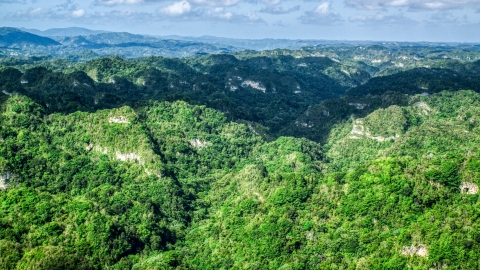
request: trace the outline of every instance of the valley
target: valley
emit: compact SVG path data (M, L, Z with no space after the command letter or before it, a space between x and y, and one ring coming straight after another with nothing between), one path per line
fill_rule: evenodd
M479 269L480 236L478 187L480 171L480 47L474 44L386 42L258 41L246 49L247 40L237 41L208 38L170 40L122 33L74 31L83 35L46 37L18 30L3 29L0 33L0 222L0 269L429 269ZM273 44L282 44L283 48L262 49Z

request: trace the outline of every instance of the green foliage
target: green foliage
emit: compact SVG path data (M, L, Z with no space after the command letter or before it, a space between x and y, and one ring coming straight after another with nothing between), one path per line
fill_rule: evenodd
M12 68L0 68L0 83L7 94L2 96L0 112L0 269L229 269L233 268L284 269L400 269L410 267L421 269L447 267L471 269L479 268L480 239L478 214L479 196L458 188L463 184L476 187L480 175L479 122L480 95L473 91L446 91L428 95L406 95L401 83L390 93L382 86L377 95L338 97L345 88L360 84L367 76L360 63L347 65L322 57L295 58L292 52L278 52L276 57L246 52L235 55L204 55L182 60L154 57L133 60L111 57L88 62L66 72L54 72L42 67L29 68L23 72ZM261 82L266 92L240 84L247 79ZM458 72L468 72L476 66L447 62ZM366 88L393 77L384 77L358 87ZM386 49L380 45L368 49L382 55ZM239 87L237 92L224 88L227 83ZM282 133L316 139L285 137ZM292 93L299 86L306 94ZM192 99L201 106L177 99ZM434 75L423 78L433 83ZM409 81L405 74L396 75ZM382 67L371 67L369 73Z

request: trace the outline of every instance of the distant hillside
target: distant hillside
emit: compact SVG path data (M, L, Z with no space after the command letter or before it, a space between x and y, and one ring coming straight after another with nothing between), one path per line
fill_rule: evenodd
M59 43L49 38L43 37L26 32L13 28L4 27L0 29L0 47L22 46L27 45L44 46L59 45Z
M155 42L159 40L158 38L148 37L141 35L133 34L125 32L111 32L109 33L102 33L94 35L87 37L87 39L91 41L96 43L113 44L119 44L133 42L139 43L142 42Z
M213 44L225 46L232 46L244 49L255 50L261 50L284 49L299 49L303 47L315 46L321 43L339 43L334 41L318 40L301 40L279 39L240 39L219 37L209 36L191 37L187 37L172 35L174 36L165 36L161 38L189 41L193 41Z
M132 58L151 56L178 57L184 57L196 54L204 54L234 52L240 49L230 46L218 45L193 41L171 40L157 38L149 36L137 35L124 32L98 33L94 33L94 31L84 31L80 28L69 29L60 29L56 32L51 31L46 32L51 34L55 33L59 35L51 38L44 37L13 28L1 28L0 33L0 47L13 48L18 48L28 45L28 50L16 50L13 54L7 53L6 55L12 55L19 58L27 58L33 55L37 57L56 57L65 58L75 61L86 61L101 56L118 55L123 57ZM91 33L88 35L78 35L72 36L66 35L74 33ZM53 48L46 47L50 45L63 45ZM42 31L41 35L46 35ZM5 55L2 51L0 55Z
M21 30L37 35L48 37L61 36L65 37L78 36L82 35L83 36L93 35L107 32L108 31L100 30L92 30L84 28L76 27L70 27L66 28L55 28L44 30L31 29L21 28Z
M98 46L98 44L89 40L88 40L83 36L77 36L69 37L71 36L66 36L58 39L57 38L58 43L59 41L62 45L67 46L77 47L81 46L85 47L92 46Z

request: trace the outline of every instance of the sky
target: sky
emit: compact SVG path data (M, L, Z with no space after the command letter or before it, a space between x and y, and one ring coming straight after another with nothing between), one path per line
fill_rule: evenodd
M455 42L480 42L480 0L333 0L329 1L315 0L134 0L0 0L0 26L21 27L45 30L50 28L81 27L92 29L164 36L165 35L198 36L207 35L222 37L254 39L270 38L343 40L410 41Z

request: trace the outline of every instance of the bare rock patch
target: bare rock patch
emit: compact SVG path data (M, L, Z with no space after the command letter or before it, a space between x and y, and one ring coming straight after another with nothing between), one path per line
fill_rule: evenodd
M428 250L426 246L422 244L418 244L420 245L403 246L401 253L402 255L407 256L413 256L428 257Z
M463 182L459 187L461 191L462 194L477 194L478 192L478 185L474 183L468 182Z
M110 117L109 120L110 123L116 123L125 124L129 124L130 122L130 121L127 117L123 116L116 116L114 117Z
M248 86L255 89L259 90L265 93L266 91L266 87L265 87L259 82L252 81L250 80L245 80L247 81L242 82L241 86L243 87L247 87Z
M140 162L141 161L141 157L138 155L134 153L129 153L123 154L117 151L116 153L116 157L118 160L125 161L136 161Z
M199 149L213 145L210 143L212 142L204 141L203 141L199 139L195 138L196 139L192 139L189 141L192 146L196 148L201 148Z

